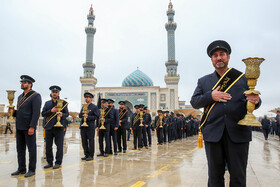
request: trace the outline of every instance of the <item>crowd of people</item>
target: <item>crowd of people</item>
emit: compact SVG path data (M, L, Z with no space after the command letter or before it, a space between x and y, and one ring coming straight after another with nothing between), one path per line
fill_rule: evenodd
M160 145L198 134L199 120L191 116L186 117L182 114L174 114L173 112L158 110L158 114L153 121L147 107L142 104L134 106L136 112L126 109L124 101L120 101L117 110L114 104L114 100L111 99L99 98L97 106L91 102L95 96L87 91L84 95L85 103L81 109L79 116L80 120L80 130L82 146L84 151L84 155L80 160L90 161L94 159L95 149L95 136L98 135L99 151L98 157L101 156L107 157L111 154L116 155L121 152L125 153L128 149L127 142L133 133L133 150L149 149L152 144L152 131L156 131L158 145ZM50 87L50 100L46 101L43 107L42 112L40 111L42 102L40 94L31 89L35 80L31 77L24 74L21 78L21 88L25 91L18 97L17 110L13 107L9 108L9 113L16 117L16 135L18 159L18 167L17 171L13 172L12 176L23 174L27 177L35 175L37 157L36 130L38 120L41 112L43 119L44 137L46 146L46 159L47 163L44 167L45 169L50 168L57 169L61 167L63 156L63 147L65 134L68 123L67 118L69 114L67 101L59 99L61 88L55 85ZM28 171L26 174L26 147L28 147L29 157L29 164ZM54 158L53 147L54 142L56 146L56 153Z
M265 140L267 140L269 135L269 134L274 135L275 135L279 136L279 140L280 140L280 110L277 110L276 115L276 117L269 118L265 115L262 119L260 119L262 126L263 127L253 127L253 130L256 131L262 131L264 135Z

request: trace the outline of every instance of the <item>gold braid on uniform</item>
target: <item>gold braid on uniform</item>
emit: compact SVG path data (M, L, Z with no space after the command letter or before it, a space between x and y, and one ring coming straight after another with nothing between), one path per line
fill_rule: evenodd
M156 129L159 125L159 120L160 122L159 117L156 124L156 128L155 126Z
M43 128L45 128L52 119L56 116L57 116L58 113L54 113L50 116L49 116L47 120L48 120ZM67 101L63 107L62 107L61 111L68 105Z
M140 113L136 115L133 122L133 128L135 124L139 119L140 119Z

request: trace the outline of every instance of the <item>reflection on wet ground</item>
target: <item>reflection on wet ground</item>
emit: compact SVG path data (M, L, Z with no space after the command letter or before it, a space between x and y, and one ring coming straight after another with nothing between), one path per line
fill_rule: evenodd
M3 186L70 186L136 186L184 186L203 187L207 186L207 163L204 149L197 149L197 137L192 137L167 144L161 145L156 145L156 138L153 132L153 145L149 150L143 149L139 151L131 150L132 146L132 141L128 142L128 152L105 158L95 157L98 152L97 136L96 139L96 149L94 161L80 161L83 156L83 150L81 144L79 129L73 126L69 128L65 136L64 153L62 168L56 170L50 169L42 169L46 162L44 155L44 141L42 135L42 129L39 128L37 134L37 158L38 156L36 175L30 178L18 177L11 177L10 174L17 169L17 160L15 146L15 140L13 135L0 135L0 167L1 171L0 176L0 185ZM280 186L280 142L278 137L274 136L270 136L267 142L264 139L262 133L257 132L253 132L253 140L250 145L250 151L247 172L247 186L252 187L265 186Z

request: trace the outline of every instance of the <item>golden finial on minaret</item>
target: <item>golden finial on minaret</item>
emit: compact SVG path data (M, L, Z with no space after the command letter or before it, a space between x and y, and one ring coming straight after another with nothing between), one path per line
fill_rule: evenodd
M93 10L92 5L91 3L91 7L89 11L89 15L92 16L93 16Z
M170 1L168 8L171 9L173 9L173 5L171 1L171 0Z

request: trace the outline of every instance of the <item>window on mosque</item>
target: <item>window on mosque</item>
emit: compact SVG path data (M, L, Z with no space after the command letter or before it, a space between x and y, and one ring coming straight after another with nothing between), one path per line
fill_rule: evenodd
M164 94L160 94L160 101L166 101L166 95Z
M166 104L162 103L160 105L160 109L166 109Z

